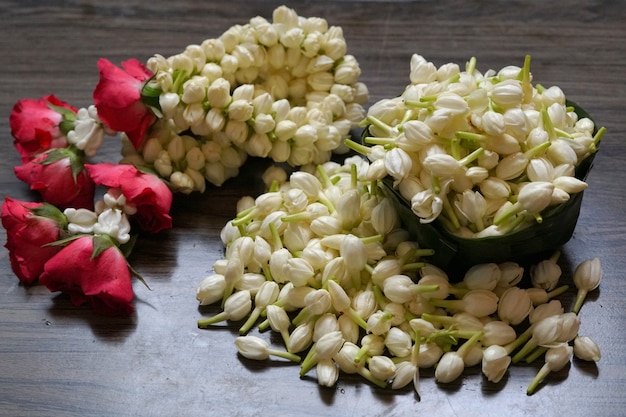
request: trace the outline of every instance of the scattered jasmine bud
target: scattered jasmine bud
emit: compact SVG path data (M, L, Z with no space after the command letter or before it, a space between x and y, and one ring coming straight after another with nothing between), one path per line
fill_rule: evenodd
M572 312L578 313L583 303L585 298L589 291L592 291L599 286L602 276L602 266L599 258L595 258L583 262L579 264L574 273L573 279L578 291L574 306Z
M457 351L451 351L444 353L444 354L439 361L435 369L435 377L438 382L443 383L448 383L457 379L463 371L465 367L464 358L473 347L482 335L482 332L476 332L472 337L465 342L463 344Z
M573 355L573 348L565 343L558 346L548 349L545 355L545 363L527 388L527 394L532 395L540 384L550 372L554 372L558 371L567 365L570 361Z
M337 367L332 359L322 359L317 363L316 368L317 382L322 386L331 387L335 385L337 381L339 376L339 372Z
M248 335L249 336L240 336L235 339L235 344L240 354L249 359L260 360L266 360L271 356L275 356L287 359L295 362L299 362L301 358L295 354L275 349L270 348L267 342L260 338Z
M594 361L596 362L600 360L601 356L600 348L590 337L586 336L576 336L574 339L573 352L576 357L583 360L588 361Z
M482 371L488 381L498 384L506 372L511 362L511 358L507 350L502 346L494 344L486 348L483 353L482 364Z

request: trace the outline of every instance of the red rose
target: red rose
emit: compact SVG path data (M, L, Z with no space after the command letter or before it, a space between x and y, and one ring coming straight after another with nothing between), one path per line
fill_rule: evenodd
M153 75L137 60L133 59L122 62L123 69L117 67L108 60L101 57L98 62L98 66L100 73L100 79L93 93L94 103L101 121L111 129L117 131L125 132L136 149L141 145L147 130L156 120L156 116L141 100L141 92L145 81Z
M155 175L144 173L140 171L132 165L122 164L101 163L92 165L86 163L85 167L96 184L119 189L128 203L136 208L138 212L128 217L144 231L155 233L172 227L172 219L169 214L172 202L172 193L165 183Z
M47 209L55 212L57 216L62 216L62 213L52 206L41 203L25 202L7 198L2 205L1 214L2 225L6 229L7 239L5 246L9 251L11 265L14 272L23 284L33 284L44 271L44 264L62 248L56 246L43 246L60 239L60 229L58 222L52 218L34 214Z
M46 286L52 292L60 291L69 295L73 304L79 306L87 303L95 313L107 315L128 315L135 310L131 304L134 297L131 279L131 273L124 255L113 243L104 236L82 236L72 241L54 256L45 264L44 271L40 278L40 283ZM101 251L94 253L94 247L99 248L103 247L107 247Z
M55 149L39 156L23 165L14 167L15 176L22 181L30 185L30 189L39 192L44 200L62 209L70 207L77 208L85 208L93 210L95 186L88 173L82 167L82 163L79 157L68 148Z
M76 114L77 109L60 100L53 95L48 95L37 100L31 99L20 100L13 108L9 118L11 133L15 139L14 144L21 156L23 162L27 162L35 155L49 149L66 147L67 143L63 123L68 121L68 114Z

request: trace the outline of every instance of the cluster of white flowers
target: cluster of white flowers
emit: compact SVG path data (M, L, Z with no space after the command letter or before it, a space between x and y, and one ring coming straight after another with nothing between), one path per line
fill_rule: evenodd
M453 283L445 272L426 261L433 251L418 246L401 225L393 203L381 192L379 181L367 180L373 164L357 156L347 158L343 164L328 162L311 171L295 171L285 182L274 181L269 191L255 198L245 197L238 202L238 215L222 229L221 238L226 247L225 258L214 262L212 274L200 282L197 288L197 298L201 305L221 303L220 313L198 320L198 327L207 328L225 320L242 323L235 343L239 352L247 358L263 360L276 356L300 363L301 376L315 369L318 382L326 386L334 386L341 372L361 375L376 386L398 389L413 383L419 395L419 368L435 367L435 379L444 383L457 379L466 367L482 364L482 371L490 381L499 382L512 361L538 357L545 351L547 360L562 350L576 353L586 360L599 360L597 345L589 338L576 338L580 322L577 312L565 313L560 301L554 298L566 290L568 286L557 286L560 273L554 273L557 255L532 268L534 287L525 289L517 286L524 274L524 268L513 262L482 264L470 268L460 283ZM602 274L599 259L583 262L574 279L582 297L598 286ZM260 331L270 329L281 334L286 350L274 349L262 337L248 334L257 324ZM532 383L537 385L547 372L557 369L557 360ZM575 348L568 344L575 339Z
M110 135L116 134L101 122L95 106L92 105L86 108L82 108L78 110L76 116L72 118L73 128L67 134L68 143L83 151L87 157L94 157L102 144L105 134Z
M329 26L325 19L300 17L294 10L281 6L274 10L272 23L262 17L252 18L247 25L234 25L218 38L205 40L199 45L189 45L183 52L168 58L158 55L149 59L147 65L155 75L147 86L160 92L159 101L162 117L138 155L128 146L125 159L137 160L151 166L176 189L185 192L196 190L203 191L205 179L217 186L236 175L247 156L266 157L295 166L324 163L329 160L333 151L347 151L342 142L365 116L363 105L368 101L368 88L358 80L361 72L355 57L347 54L347 47L341 27Z
M464 237L498 236L532 223L541 216L543 209L568 201L571 194L583 191L587 184L574 176L576 165L595 151L605 128L596 131L593 121L588 118L579 118L574 108L568 106L563 91L555 86L548 88L533 84L530 72L530 58L526 57L524 67L506 66L497 72L490 70L483 74L476 69L475 58L469 61L463 72L457 64L449 63L438 67L415 53L410 61L410 83L401 96L376 102L369 110L364 123L368 125L368 136L362 140L369 148L352 142L351 146L381 166L372 175L391 176L396 187L423 224L439 219L452 232Z
M112 188L105 193L102 199L96 202L94 211L83 208L78 209L72 208L68 208L64 210L64 214L67 218L68 222L68 232L73 235L82 234L87 234L108 235L121 244L127 243L130 239L130 235L131 227L128 218L129 215L135 214L136 208L134 205L127 203L125 196L121 193L119 189Z

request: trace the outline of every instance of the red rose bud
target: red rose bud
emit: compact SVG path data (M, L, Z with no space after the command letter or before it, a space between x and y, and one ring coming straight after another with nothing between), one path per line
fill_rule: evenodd
M96 314L127 316L134 311L132 304L134 296L131 279L131 273L124 255L111 241L104 236L83 236L72 241L62 249L45 264L44 271L40 278L40 283L46 286L52 292L60 291L70 296L72 303L77 306L88 304Z
M58 246L45 246L60 239L61 225L64 221L64 215L53 206L42 203L26 202L6 198L2 205L1 214L2 225L6 229L7 239L5 246L9 251L9 256L12 268L22 284L33 284L43 272L45 263L62 248Z
M172 202L172 193L163 181L154 175L141 172L131 165L104 163L99 164L86 164L85 167L96 184L112 188L119 189L126 199L126 204L134 207L137 211L128 217L145 232L155 233L172 227L172 220L169 214Z
M22 162L27 162L38 154L53 148L62 148L67 146L66 134L73 126L72 121L75 117L77 109L60 100L53 95L48 95L37 100L33 99L23 99L16 103L11 112L9 120L12 134L14 138L14 145L22 157Z
M141 92L145 83L152 75L138 60L134 59L122 62L123 69L116 66L106 59L102 58L97 62L100 73L100 79L93 93L94 103L97 108L99 117L103 123L111 129L116 131L125 132L136 149L141 145L147 130L155 121L156 117L149 107L142 102Z
M70 207L77 208L85 208L93 210L94 204L94 194L95 186L88 173L82 167L82 162L79 156L74 153L68 148L53 150L39 156L23 165L14 167L16 177L29 185L31 190L39 192L45 201L62 209Z

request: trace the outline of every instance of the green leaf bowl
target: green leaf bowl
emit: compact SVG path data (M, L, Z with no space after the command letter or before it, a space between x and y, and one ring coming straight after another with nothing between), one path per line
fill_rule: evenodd
M522 264L530 264L546 258L554 251L570 240L576 226L582 204L583 192L573 194L569 200L542 212L542 222L502 236L478 238L464 238L450 232L437 221L425 224L411 211L410 204L392 185L393 180L387 177L383 181L383 191L394 202L404 226L421 247L433 249L435 254L429 257L427 261L452 274L462 273L474 265L483 263L513 261ZM575 168L575 176L584 181L592 168L595 153L591 153ZM567 105L573 107L580 118L586 117L591 119L590 115L575 103L568 101ZM368 134L366 128L363 137Z

